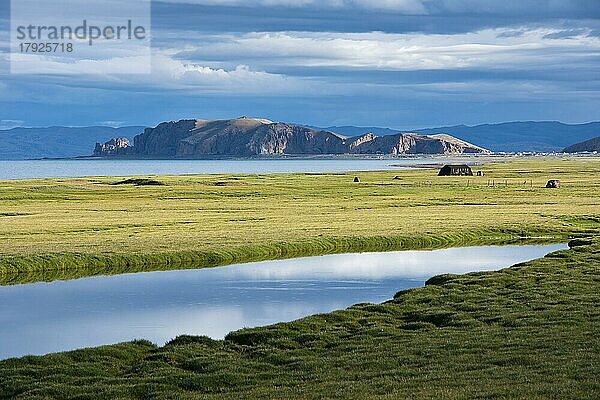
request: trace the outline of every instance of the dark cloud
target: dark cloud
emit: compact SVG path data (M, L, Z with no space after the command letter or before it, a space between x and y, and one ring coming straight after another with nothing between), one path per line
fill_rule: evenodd
M521 37L526 31L523 29L517 29L513 30L509 30L504 32L499 33L496 38L508 38Z
M588 34L589 37L600 37L600 29L592 29Z
M9 29L10 23L10 1L8 0L0 0L0 30L4 31Z
M577 0L565 1L543 0L431 0L426 0L425 4L430 14L453 15L484 15L493 16L497 18L511 18L517 16L525 17L538 21L546 19L563 19L596 18L600 16L600 8L598 0Z
M567 1L561 2L540 0L528 1L481 1L453 0L429 2L423 3L428 11L426 15L408 15L387 9L347 7L337 8L332 7L326 8L309 5L305 7L257 6L256 2L248 1L249 6L214 6L157 2L153 3L153 23L159 29L189 29L206 32L305 31L358 32L380 31L394 33L420 32L433 33L460 33L489 28L538 24L564 24L565 20L588 20L576 23L599 23L593 19L600 18L599 0L587 1Z
M581 28L579 29L568 29L548 34L543 36L544 39L562 39L573 38L579 36L585 36L589 35L589 30Z

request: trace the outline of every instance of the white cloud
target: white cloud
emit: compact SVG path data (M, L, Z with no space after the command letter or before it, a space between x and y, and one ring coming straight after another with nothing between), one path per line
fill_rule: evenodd
M108 76L106 71L113 71L116 73L123 73L137 71L142 68L146 71L149 57L145 56L120 57L103 59L84 59L66 60L66 58L41 55L36 54L34 55L14 53L11 57L12 70L13 74L56 75L99 75Z
M450 35L367 33L287 32L210 36L211 40L195 39L193 43L202 43L181 53L180 56L208 60L230 60L234 58L240 62L263 66L295 66L408 71L432 69L453 69L483 67L490 68L512 68L516 66L539 65L541 60L547 65L551 63L573 63L580 58L592 56L600 51L600 39L583 33L574 37L550 39L548 35L560 30L537 28L523 31L520 35L503 35L509 29L489 29L476 32Z
M25 121L19 120L0 120L0 130L5 130L23 126L24 122Z
M231 69L217 68L212 68L208 66L173 59L166 54L158 54L153 57L153 69L152 80L158 79L158 85L174 89L185 89L200 90L206 92L227 92L232 91L243 94L252 93L287 93L299 90L303 87L302 83L297 79L283 75L253 70L249 66L240 64Z
M150 91L160 89L205 93L268 94L286 94L306 90L310 83L299 79L252 69L248 66L241 64L229 69L212 67L200 64L175 59L167 51L157 51L152 57L151 73L137 74L137 70L148 70L147 58L143 56L119 57L93 60L87 59L68 62L48 56L41 63L31 64L26 62L20 64L20 74L13 75L13 79L29 80L29 75L20 75L29 73L26 66L31 65L36 74L48 74L44 79L46 83L72 87L83 87L106 88L122 90ZM130 73L112 74L105 71L121 71ZM17 57L27 57L18 54ZM45 70L39 70L42 65ZM83 75L80 71L87 71Z
M113 127L113 128L117 128L122 127L127 125L127 121L118 121L108 120L106 121L100 121L96 123L97 125Z

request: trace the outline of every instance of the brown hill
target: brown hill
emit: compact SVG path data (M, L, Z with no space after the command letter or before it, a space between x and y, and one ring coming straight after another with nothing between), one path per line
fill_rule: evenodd
M185 120L161 123L156 128L148 128L134 139L134 145L114 150L114 146L97 144L94 155L101 156L124 155L132 156L171 157L190 158L208 156L222 156L245 157L267 155L364 154L386 154L390 155L411 154L442 154L489 153L489 151L448 135L423 135L415 133L402 133L380 136L370 133L354 137L348 137L330 131L314 129L299 125L281 122L274 122L264 119L242 117L237 119L221 120ZM103 148L110 148L112 152L104 152Z

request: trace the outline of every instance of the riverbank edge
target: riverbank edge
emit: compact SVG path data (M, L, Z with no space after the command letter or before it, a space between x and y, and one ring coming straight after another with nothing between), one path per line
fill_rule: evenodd
M59 253L0 256L0 286L74 279L104 275L207 268L252 262L332 254L413 250L429 250L456 247L526 244L552 244L564 242L577 237L584 237L596 231L583 228L570 231L542 230L534 226L509 229L497 229L459 232L452 234L409 236L333 237L293 242L278 242L234 247L211 251L197 251L154 253L115 253L111 254L81 253Z

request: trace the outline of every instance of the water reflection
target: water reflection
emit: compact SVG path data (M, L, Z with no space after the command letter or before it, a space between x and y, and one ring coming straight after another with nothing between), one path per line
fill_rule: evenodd
M567 246L561 245L536 246L475 247L429 251L414 251L334 255L254 263L210 269L146 273L82 279L64 282L42 283L0 288L0 358L30 354L39 354L145 338L160 344L180 334L207 335L214 338L222 338L230 331L249 326L257 326L296 319L307 315L339 309L361 302L381 302L391 298L398 290L420 286L431 276L443 273L464 273L469 271L499 269L523 261L536 258Z

